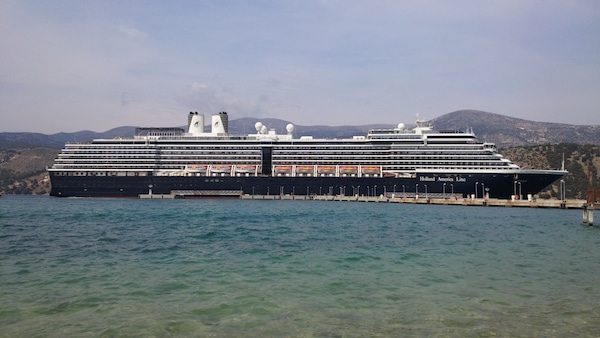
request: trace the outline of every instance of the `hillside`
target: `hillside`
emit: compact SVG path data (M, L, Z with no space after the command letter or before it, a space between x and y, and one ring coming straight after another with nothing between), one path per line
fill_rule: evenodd
M586 189L592 184L600 188L600 146L596 145L558 144L556 145L539 145L509 148L502 151L502 154L509 158L524 168L550 168L557 169L561 167L562 157L564 152L565 164L565 169L570 172L564 178L566 185L566 196L569 198L577 198L586 199ZM545 195L555 197L559 196L559 182L557 182L547 189Z
M66 142L86 142L96 138L110 138L132 136L136 127L124 126L111 129L105 132L83 131L68 133L63 132L47 135L48 134L25 132L4 132L0 133L0 149L21 148L34 147L38 146L52 148L61 148Z
M460 110L440 116L430 121L435 129L453 129L464 130L468 127L472 128L477 136L482 140L495 143L500 148L538 144L553 144L564 143L587 144L600 144L600 126L576 125L530 121L492 113L475 110Z
M51 165L59 150L50 148L36 147L34 148L25 148L4 150L0 150L0 192L9 193L44 194L49 192L50 188L50 183L46 171L46 167Z

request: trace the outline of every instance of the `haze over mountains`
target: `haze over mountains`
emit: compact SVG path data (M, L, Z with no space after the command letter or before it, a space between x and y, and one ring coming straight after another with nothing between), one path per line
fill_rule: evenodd
M472 128L479 139L494 143L501 148L526 145L539 144L573 143L580 144L600 144L600 125L575 125L532 121L476 110L461 110L446 114L430 121L435 129L458 129L463 130L467 127Z
M439 130L446 129L464 130L471 127L481 140L496 143L498 147L503 148L522 145L558 143L600 144L600 125L574 125L531 121L477 110L460 110L440 116L430 121L434 128ZM86 142L96 138L132 137L135 127L129 126L121 126L104 132L84 131L68 133L60 133L48 135L39 133L19 132L8 132L0 133L0 145L5 147L24 146L42 146L54 148L61 148L67 142ZM330 126L314 125L308 126L296 125L295 136L310 135L316 137L339 138L350 137L356 135L365 135L370 129L393 127L393 124L373 124L353 126ZM270 128L276 129L278 133L284 133L286 124L294 121L269 118L241 118L230 121L230 134L244 135L255 132L254 125L258 120Z

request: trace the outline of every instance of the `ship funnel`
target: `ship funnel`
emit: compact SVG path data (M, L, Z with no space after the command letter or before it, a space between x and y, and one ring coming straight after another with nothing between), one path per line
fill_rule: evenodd
M228 132L228 117L226 112L220 112L220 113L212 116L211 131L212 134L227 134Z
M228 122L228 116L227 112L220 112L219 115L221 118L225 132L226 133L228 134L229 133Z
M187 127L189 131L190 124L191 126L191 121L195 113L193 112L189 112L188 119Z
M198 114L198 112L194 112L196 113L190 113L190 115L188 119L189 123L188 129L188 133L194 136L200 136L204 131L204 115L202 114Z

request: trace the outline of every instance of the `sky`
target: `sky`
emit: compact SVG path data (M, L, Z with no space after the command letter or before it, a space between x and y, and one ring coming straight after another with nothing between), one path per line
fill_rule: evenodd
M301 125L334 125L412 122L417 118L429 119L460 109L477 109L530 120L576 124L600 124L600 1L509 0L495 1L292 0L136 1L61 1L0 0L0 131L65 132L84 130L104 131L119 126L184 126L189 110L209 115L226 110L231 119L246 117L286 119Z

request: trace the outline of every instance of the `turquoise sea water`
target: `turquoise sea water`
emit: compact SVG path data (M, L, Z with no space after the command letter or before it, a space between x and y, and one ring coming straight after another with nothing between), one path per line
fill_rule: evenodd
M296 201L79 199L21 196L3 196L0 201L0 337L169 336L255 337L272 336L314 337L425 336L512 336L533 337L598 336L600 332L600 228L581 226L580 211L530 209Z

